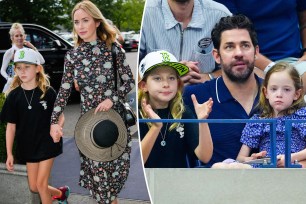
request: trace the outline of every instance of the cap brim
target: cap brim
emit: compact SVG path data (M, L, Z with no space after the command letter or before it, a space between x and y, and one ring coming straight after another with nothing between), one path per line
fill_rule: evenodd
M161 62L163 63L159 63L154 65L149 68L144 72L143 76L148 72L155 68L162 66L167 66L172 68L175 69L180 77L183 76L189 72L189 67L181 63L177 62ZM139 76L138 84L141 80L142 81L143 78L140 78Z
M18 62L14 62L14 64L19 63L31 64L35 65L39 65L39 64L26 61L16 61Z

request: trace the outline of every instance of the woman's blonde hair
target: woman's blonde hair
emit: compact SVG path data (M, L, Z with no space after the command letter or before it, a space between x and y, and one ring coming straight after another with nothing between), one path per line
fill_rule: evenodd
M11 27L9 32L11 40L13 41L13 37L16 30L20 30L25 37L25 32L23 26L19 23L13 23Z
M90 1L83 1L76 4L76 5L72 11L72 19L74 24L74 14L76 10L81 9L83 10L93 18L95 22L100 22L100 25L96 28L97 36L101 41L105 41L108 47L111 48L111 44L116 41L116 30L110 25L109 24L106 19L101 12L97 7L97 6ZM76 46L79 46L83 41L78 35L73 26L73 30L74 40Z
M261 110L261 117L265 118L272 117L274 112L273 109L270 104L268 99L265 96L265 88L266 90L271 76L274 73L285 71L287 72L293 81L294 87L295 87L295 91L301 90L301 93L298 99L294 101L293 102L291 106L281 112L284 115L288 115L292 114L296 111L304 106L305 106L304 98L302 92L303 94L303 84L302 80L294 66L288 63L284 62L280 62L276 64L266 73L264 81L261 87L261 90L259 102L259 106Z
M41 99L45 96L47 89L50 85L49 77L46 73L45 75L44 67L43 69L42 65L34 65L36 66L40 66L39 71L36 75L36 79L37 85L39 88L43 93L40 98ZM18 87L22 84L22 82L16 73L14 77L12 80L12 82L8 90L5 94L7 96L10 92ZM16 72L16 65L15 67L15 74ZM16 64L18 64L17 62Z
M180 78L178 74L177 73L178 83L178 87L177 92L174 98L169 102L170 107L170 112L174 120L175 119L181 119L184 111L185 111L182 94L184 85ZM148 119L148 116L142 108L141 106L141 102L144 98L148 103L150 100L149 94L138 87L138 102L139 106L140 114L144 119ZM180 124L178 123L174 123L170 126L169 131L170 131L175 128ZM142 81L146 83L147 78L150 73L150 70L149 72L145 74L142 80ZM152 125L152 123L147 123L150 128Z

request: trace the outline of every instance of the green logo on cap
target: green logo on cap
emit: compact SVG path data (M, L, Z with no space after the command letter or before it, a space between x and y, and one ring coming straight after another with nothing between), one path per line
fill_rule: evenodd
M24 57L25 52L24 51L20 51L19 59L23 59Z
M169 53L165 52L161 52L160 54L161 54L163 59L161 60L164 62L169 62L170 61L170 57Z

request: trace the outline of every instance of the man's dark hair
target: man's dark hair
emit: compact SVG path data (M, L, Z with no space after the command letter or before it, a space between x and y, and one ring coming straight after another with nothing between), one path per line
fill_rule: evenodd
M254 28L253 23L246 16L241 14L237 14L232 16L222 17L219 22L219 23L216 24L211 33L211 37L215 48L218 50L220 49L221 36L222 32L227 31L225 30L240 29L246 29L249 33L252 42L254 47L258 45L257 35Z

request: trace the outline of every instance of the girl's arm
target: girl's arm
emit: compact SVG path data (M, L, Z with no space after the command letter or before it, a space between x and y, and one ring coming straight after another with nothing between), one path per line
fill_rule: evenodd
M161 126L155 125L157 123L153 123L153 124L141 142L142 155L143 159L143 163L147 163L146 162L149 156L157 138L162 127L162 124Z
M141 142L142 155L143 159L143 163L147 163L146 162L149 156L157 138L162 127L162 123L151 123L153 124ZM160 119L160 118L153 110L150 104L147 104L146 100L144 98L142 101L142 109L145 111L149 118L154 119Z
M14 140L15 136L16 128L16 124L11 123L7 123L6 134L6 141L7 157L6 166L9 172L14 170L14 165L13 167L14 162L13 153L12 154Z
M203 162L206 163L210 161L213 151L213 145L211 136L209 128L207 123L199 123L199 143L194 152L198 158L199 159ZM197 116L198 119L207 119L212 109L213 102L211 98L206 102L202 104L199 104L194 94L191 95L193 96L191 96Z
M302 168L306 168L306 149L303 150L295 153L292 153L291 156L291 163L292 163L297 160L302 166ZM283 155L279 155L277 156L278 160L277 165L279 167L284 167L285 165L285 156Z
M243 144L237 157L236 160L240 162L244 162L260 158L265 157L267 152L266 151L262 151L258 153L254 153L250 156L249 157L251 150L251 148L244 144Z
M238 155L236 159L237 160L240 162L243 162L252 160L252 157L249 157L251 150L251 148L244 144L243 144Z

